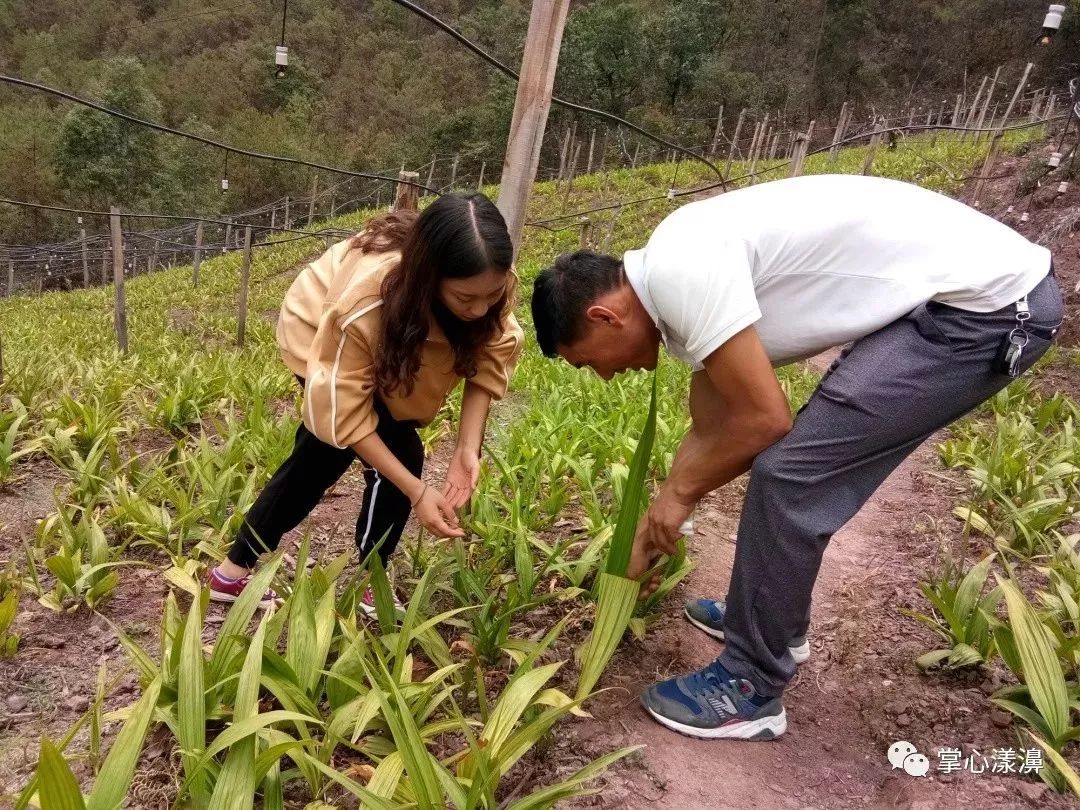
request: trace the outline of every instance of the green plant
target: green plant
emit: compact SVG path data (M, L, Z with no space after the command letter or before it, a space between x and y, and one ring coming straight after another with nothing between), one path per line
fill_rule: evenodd
M927 669L936 666L953 669L983 664L989 661L994 651L994 637L990 627L990 621L1003 595L1000 586L981 596L995 555L989 554L965 573L961 566L947 559L937 579L931 582L921 582L918 587L933 609L932 616L907 609L902 612L928 626L941 636L948 646L922 655L915 661L920 668Z

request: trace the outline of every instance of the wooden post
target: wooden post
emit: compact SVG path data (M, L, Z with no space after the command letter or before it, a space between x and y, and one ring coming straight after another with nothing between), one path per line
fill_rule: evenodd
M978 206L980 195L984 186L985 180L989 175L996 159L1004 136L1004 127L1011 114L1026 85L1034 65L1029 62L1026 67L1010 101L1003 118L997 126L992 138L988 153L973 193L972 205Z
M88 288L90 284L89 268L87 246L86 235L86 231L84 227L80 229L81 254L83 273L83 279L84 287Z
M993 94L1001 71L1000 65L995 72L993 80L988 87L984 100L982 109L980 113L976 127L977 130L982 130ZM980 131L975 132L975 141L978 142L981 138L983 133Z
M482 193L484 180L484 176L486 168L486 161L482 161L480 173L477 186L477 191Z
M204 227L204 223L200 221L196 225L195 243L195 247L192 265L192 281L194 286L199 285L199 275L203 249Z
M227 221L225 237L224 242L224 247L226 251L229 249L232 238L233 225L233 221L230 217Z
M632 157L631 165L632 169L637 167L640 148L640 142L635 143L635 149L634 153Z
M160 244L159 240L155 239L152 245L152 251L147 264L147 273L150 273L156 270Z
M588 250L590 243L591 221L588 217L584 216L580 218L580 224L581 228L580 233L579 250Z
M455 155L452 164L451 177L448 189L451 193L454 191L459 163L459 155Z
M532 8L503 170L498 201L498 206L506 221L515 248L520 242L524 226L526 209L536 174L551 101L552 89L570 0L534 0Z
M881 138L882 126L879 122L875 122L875 129L870 141L869 149L864 162L863 175L871 175L874 160L877 148Z
M719 146L719 142L722 135L722 130L724 105L720 105L717 121L709 151L709 156L715 156Z
M110 222L115 292L114 322L119 347L122 353L126 354L128 350L128 340L126 314L126 304L124 292L124 256L120 212L116 206L111 206L110 211Z
M318 191L318 175L316 174L313 178L307 218L307 226L310 227L314 218L316 203L316 199Z
M756 134L756 138L752 146L751 154L750 179L751 184L756 183L755 170L759 155L762 151L764 137L769 123L770 113L767 112L764 119L761 123Z
M435 168L437 161L437 155L433 154L432 159L426 181L425 186L429 188L433 187L432 185Z
M957 126L958 124L961 108L963 98L963 94L957 94L956 100L950 124L952 126Z
M276 205L271 209L271 220L270 227L271 231L276 230L276 214L277 210Z
M590 133L589 149L588 153L586 174L592 174L593 166L595 143L596 130L593 128Z
M781 135L781 132L776 132L773 138L771 146L769 150L769 159L770 161L774 160L776 155Z
M1055 113L1057 98L1057 93L1051 93L1047 102L1041 110L1041 116L1043 121L1053 118Z
M398 178L394 206L394 210L407 210L414 211L418 210L419 188L413 184L419 182L419 172L400 171Z
M838 144L843 138L847 123L846 119L848 114L849 108L848 102L844 101L842 107L834 133L832 144L829 151L829 163L831 164L835 162L837 158L839 148Z
M284 213L283 228L288 230L290 226L290 199L287 195L285 199ZM227 239L226 244L227 246Z
M1035 123L1038 119L1040 107L1045 94L1045 89L1040 89L1033 97L1029 118L1029 123Z
M964 128L972 128L986 85L989 80L989 76L984 76L974 100L964 121ZM963 141L969 133L965 132L960 134Z
M738 140L744 123L746 111L744 107L739 114L731 143L728 152L728 156L726 166L724 172L724 179L730 179L732 162L734 153L737 147Z
M570 147L571 133L569 126L565 132L560 151L560 159L557 179L561 181L564 177L567 159L567 153Z
M245 340L246 324L248 304L248 293L251 258L251 242L252 230L251 225L246 225L244 233L244 243L238 307L238 326L237 345L243 348Z

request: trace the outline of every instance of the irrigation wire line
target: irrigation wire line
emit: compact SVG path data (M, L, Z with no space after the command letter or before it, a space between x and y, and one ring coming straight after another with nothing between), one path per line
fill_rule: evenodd
M666 140L616 115L572 102L552 95L551 102L562 107L599 118L628 128L649 139L687 155L707 165L720 179L721 186L724 182L721 170L705 157L691 150ZM409 10L435 25L482 59L515 81L520 81L519 74L439 18L409 0L391 0L397 4Z
M418 182L340 168L292 157L267 154L244 149L133 116L55 88L39 83L0 73L0 82L41 92L61 98L106 114L159 132L189 139L216 148L255 159L299 165L348 176L403 183L414 186L424 191L434 193L431 189Z
M629 206L699 194L718 188L727 188L719 182L680 191L673 190L666 194L656 195L618 202L572 212L540 220L525 222L527 226L540 227L568 219L606 211L622 206ZM1069 114L1066 113L1038 121L1004 127L986 128L971 128L947 125L918 125L894 127L878 130L879 135L885 135L891 132L943 130L947 131L978 132L1014 131L1042 126L1048 123L1061 120ZM787 159L774 165L738 176L727 178L726 184L735 183L757 177L790 166L793 160ZM869 131L852 135L807 152L806 157L826 152L834 147L839 147L869 137L874 133Z

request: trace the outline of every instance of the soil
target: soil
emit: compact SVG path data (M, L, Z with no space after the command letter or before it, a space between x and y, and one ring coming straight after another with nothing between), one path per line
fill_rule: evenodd
M703 500L690 550L698 567L674 593L642 642L626 640L599 685L609 689L587 706L594 719L563 722L549 746L521 763L513 774L516 794L566 776L590 760L623 745L646 745L643 751L619 763L593 784L598 792L568 806L698 808L952 808L1072 807L1071 799L1052 793L1031 776L935 772L938 749L949 746L978 759L996 748L1028 749L1017 726L993 711L988 696L1006 677L998 668L962 674L922 674L914 658L938 646L936 635L900 611L927 607L917 585L931 573L943 548L979 542L964 539L951 509L968 489L962 480L941 468L934 451L944 433L918 448L829 545L815 591L810 634L812 653L784 697L789 732L776 742L698 741L670 732L649 719L637 700L642 689L654 680L686 672L710 662L723 647L683 620L682 602L693 595L723 596L730 571L744 481L736 481ZM58 614L24 596L14 629L23 636L17 657L0 661L0 805L24 784L35 767L40 736L60 739L94 698L99 666L119 684L105 707L118 708L135 700L138 686L106 618L154 650L166 583L150 566L121 569L118 593L99 613ZM1052 186L1038 194L1021 232L1052 247L1070 318L1059 338L1063 351L1032 380L1042 390L1080 397L1079 320L1080 245L1071 231L1080 221L1080 187L1051 202ZM22 542L33 538L36 521L53 510L53 489L64 481L48 463L29 462L21 480L0 491L0 563L22 559ZM320 554L349 548L363 484L356 466L286 543L310 530ZM176 751L162 732L149 740L129 799L133 807L167 807L179 780ZM886 750L904 739L930 758L932 770L924 779L890 767ZM1015 179L987 182L982 210L1005 217L1015 189ZM441 484L448 449L440 444L424 476ZM1023 170L1029 158L1008 157L996 171ZM208 638L220 618L215 607L208 620ZM75 762L76 776L88 776L89 764ZM185 312L174 316L179 327L191 326ZM567 645L581 633L571 628ZM85 747L85 730L74 745ZM982 549L967 547L970 558Z

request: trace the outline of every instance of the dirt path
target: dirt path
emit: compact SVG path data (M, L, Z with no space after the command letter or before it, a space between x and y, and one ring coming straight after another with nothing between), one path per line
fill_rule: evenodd
M968 683L927 678L919 674L913 658L932 648L933 636L898 612L917 585L917 574L930 563L916 538L926 531L922 513L942 494L927 489L926 470L935 465L931 441L897 469L861 512L829 545L815 590L811 631L812 655L785 696L789 732L776 742L758 743L692 740L654 723L637 704L641 689L649 682L708 664L722 647L681 618L681 602L673 598L664 618L644 642L620 653L618 673L604 684L623 687L596 715L602 721L587 734L590 747L647 744L643 756L622 771L601 794L602 806L693 808L852 807L936 808L961 806L1014 807L1036 800L1040 806L1070 806L1035 783L1012 775L932 775L919 780L889 766L884 753L893 740L910 740L936 765L939 745L989 753L994 747L1018 747L1015 731L985 722L990 707L983 690ZM724 595L732 563L740 492L720 492L705 502L692 545L697 567L682 589L684 595Z

